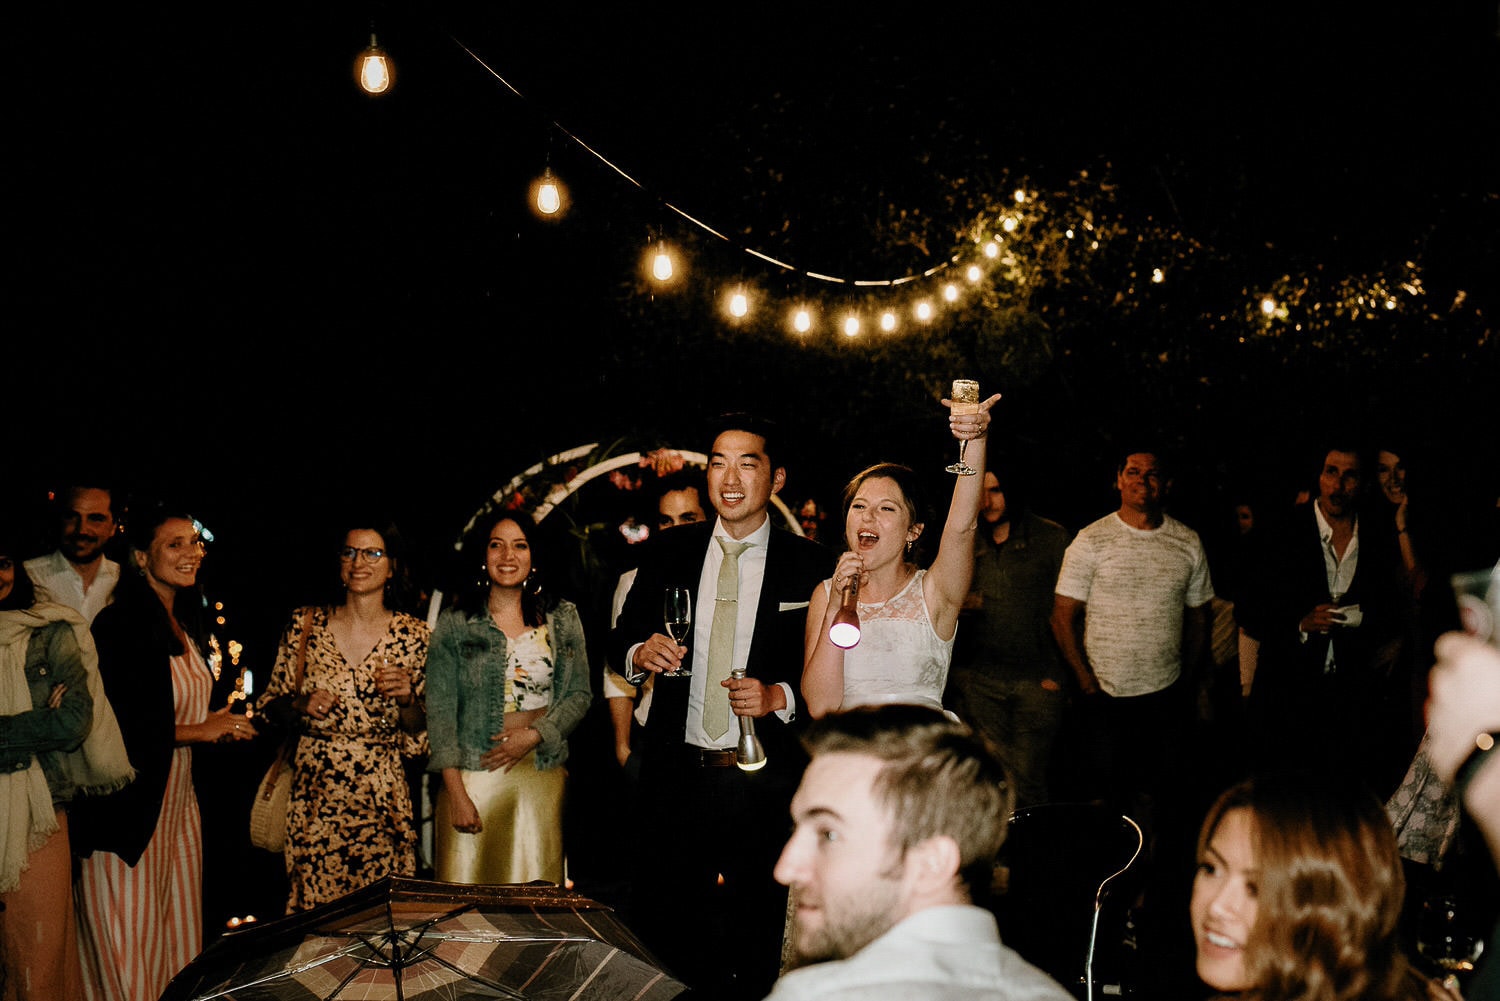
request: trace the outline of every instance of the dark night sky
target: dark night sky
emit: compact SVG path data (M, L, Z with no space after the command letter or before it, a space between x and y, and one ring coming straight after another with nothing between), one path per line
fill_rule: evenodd
M522 463L628 425L644 390L594 361L624 338L665 356L689 331L660 329L620 306L636 247L663 217L652 196L662 196L742 241L810 270L887 275L920 264L869 241L869 219L850 195L931 212L935 180L979 164L1060 179L1107 159L1138 204L1222 249L1283 254L1291 271L1314 259L1351 272L1378 270L1430 232L1429 252L1453 284L1476 286L1496 261L1495 216L1470 211L1500 188L1500 44L1495 3L1373 4L952 4L874 13L865 4L621 5L587 13L538 4L356 4L333 2L171 11L116 7L87 15L36 9L10 16L7 231L16 257L7 281L23 407L17 442L52 430L59 447L7 481L43 482L66 463L104 456L144 481L189 492L255 548L309 540L322 514L369 490L387 490L426 536L442 541ZM548 153L548 121L558 121L649 187L642 194L557 135L549 156L574 189L574 210L561 225L537 224L520 197ZM372 20L398 65L396 91L374 102L354 88L351 65ZM464 54L470 47L528 97L519 101ZM821 404L808 400L801 417L819 427ZM558 409L550 399L571 389L581 401Z

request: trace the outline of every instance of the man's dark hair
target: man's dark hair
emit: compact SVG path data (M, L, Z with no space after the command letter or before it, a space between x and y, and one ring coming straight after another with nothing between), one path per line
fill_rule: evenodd
M734 412L720 415L711 422L707 439L708 451L720 435L730 431L741 431L761 437L764 442L764 450L772 469L786 466L781 451L780 431L775 422L766 417L746 412Z
M55 513L60 517L70 512L69 504L76 493L86 490L99 490L109 495L111 515L118 521L120 514L116 507L117 492L114 486L105 480L97 478L75 478L52 491L52 504Z
M1116 452L1116 475L1123 473L1131 455L1150 455L1154 457L1157 463L1159 476L1163 479L1170 478L1173 468L1172 461L1166 450L1159 446L1148 443L1133 443Z
M705 472L700 467L688 466L682 469L657 478L652 487L651 497L652 501L651 507L653 514L661 498L669 493L690 489L696 490L701 504L707 505L707 484Z

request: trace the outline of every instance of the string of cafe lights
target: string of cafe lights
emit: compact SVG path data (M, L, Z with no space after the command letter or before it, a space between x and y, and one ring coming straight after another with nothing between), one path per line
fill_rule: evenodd
M1011 209L996 214L991 232L969 233L970 248L917 273L878 279L855 279L801 268L731 239L718 229L672 202L656 197L659 205L703 232L780 271L830 286L879 291L939 280L937 291L921 291L900 306L884 302L873 309L849 306L827 311L806 297L786 309L786 329L800 336L822 329L833 329L852 339L872 328L886 334L898 333L904 322L926 327L938 318L940 309L963 306L988 277L1024 285L1029 279L1011 244L1030 212L1034 217L1046 209L1037 191L1017 186L1010 196ZM1418 264L1407 260L1395 275L1354 276L1332 281L1322 297L1308 279L1285 275L1261 289L1243 288L1247 304L1240 313L1255 334L1310 333L1339 320L1368 320L1397 311L1425 295ZM380 46L372 24L369 46L360 53L355 66L359 85L373 97L389 92L396 76L391 58ZM568 205L566 189L551 167L550 146L543 172L531 185L527 198L542 219L561 219ZM660 234L648 241L643 270L659 287L670 287L685 277L673 244ZM731 322L745 321L756 309L763 295L742 279L721 296L720 307ZM551 127L639 191L651 195L647 186L549 115ZM1107 228L1086 220L1061 224L1062 239L1090 251L1099 250ZM459 39L448 36L459 49L524 104L532 103L520 90ZM1151 267L1144 279L1153 286L1167 281L1167 268ZM1229 312L1205 318L1211 327L1232 320ZM1462 307L1465 294L1461 291L1452 309ZM823 312L837 314L820 323Z

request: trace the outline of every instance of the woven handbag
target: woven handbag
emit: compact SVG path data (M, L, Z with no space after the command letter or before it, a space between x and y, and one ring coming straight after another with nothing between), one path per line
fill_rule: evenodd
M251 810L249 826L250 840L256 846L272 852L283 852L286 840L287 818L293 771L292 765L299 737L295 732L285 742L259 784ZM293 692L299 694L302 686L306 652L310 630L310 621L304 619L296 666Z

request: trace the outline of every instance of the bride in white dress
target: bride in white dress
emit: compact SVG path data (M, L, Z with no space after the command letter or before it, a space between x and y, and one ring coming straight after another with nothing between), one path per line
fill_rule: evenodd
M883 462L859 473L844 490L845 551L832 577L816 587L810 599L801 690L807 710L815 719L842 708L882 702L921 703L941 708L959 614L972 578L975 536L983 475L956 475L952 500L934 562L923 571L910 558L925 525L917 494L918 478L909 467ZM977 414L948 414L953 437L968 441L966 460L983 474L990 409L1000 398L998 393L982 403ZM857 610L862 628L858 644L846 650L833 643L828 636L848 581L858 575Z

